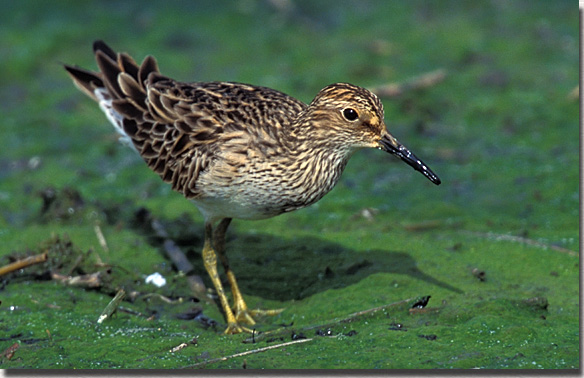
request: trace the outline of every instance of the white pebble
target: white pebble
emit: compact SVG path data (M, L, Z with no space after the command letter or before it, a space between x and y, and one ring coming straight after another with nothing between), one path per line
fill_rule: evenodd
M160 273L156 272L146 277L145 282L147 283L151 283L158 287L162 287L162 286L166 285L166 280Z

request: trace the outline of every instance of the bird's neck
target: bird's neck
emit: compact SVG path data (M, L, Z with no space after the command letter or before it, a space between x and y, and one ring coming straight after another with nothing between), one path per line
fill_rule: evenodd
M285 156L290 187L303 188L292 193L293 197L289 211L312 204L320 199L334 187L339 180L344 169L353 151L339 143L335 143L320 133L314 132L314 128L306 125L295 125L286 136L284 143L288 152Z

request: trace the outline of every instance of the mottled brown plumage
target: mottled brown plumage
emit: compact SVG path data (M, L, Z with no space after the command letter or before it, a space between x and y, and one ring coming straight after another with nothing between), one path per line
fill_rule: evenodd
M139 153L153 171L196 204L206 219L203 259L220 298L228 323L227 334L248 330L239 323L254 324L253 316L264 313L273 314L278 311L248 310L224 255L224 234L232 218L261 219L302 208L317 201L334 187L353 151L365 147L378 148L396 155L438 185L439 178L385 130L383 105L374 94L363 88L344 83L332 84L321 90L309 105L273 89L231 82L182 83L161 75L155 59L149 56L139 65L126 53L117 54L103 42L97 41L93 47L100 72L93 72L67 65L65 67L79 88L97 102L125 141ZM235 315L228 304L217 272L215 251L220 256L232 289L235 305ZM220 220L214 232L212 227Z

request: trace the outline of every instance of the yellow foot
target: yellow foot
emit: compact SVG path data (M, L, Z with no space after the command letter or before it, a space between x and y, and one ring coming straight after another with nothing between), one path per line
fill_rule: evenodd
M223 332L226 334L237 334L245 332L246 333L253 333L253 330L246 327L242 326L237 323L233 322L235 323L229 323L225 331Z
M234 314L235 320L234 322L228 322L228 325L224 333L227 334L249 333L253 333L255 330L249 328L241 325L242 324L254 325L256 322L254 318L264 316L273 316L277 315L285 309L262 310L260 309L249 310L246 308L243 309L237 309Z

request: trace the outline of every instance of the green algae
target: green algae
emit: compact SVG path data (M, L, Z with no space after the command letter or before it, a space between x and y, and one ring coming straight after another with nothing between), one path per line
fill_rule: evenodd
M196 3L113 2L89 4L21 2L10 4L0 16L0 95L2 151L0 155L0 236L2 265L17 257L38 252L57 240L71 242L66 262L39 266L3 278L0 293L0 353L15 343L20 345L11 358L0 357L1 368L233 368L568 369L579 369L579 239L578 102L569 95L578 83L578 14L570 2L525 2L290 2L294 7L277 9L261 1L241 1L228 4ZM137 58L153 53L165 73L183 80L233 80L274 87L306 101L331 81L348 81L365 87L400 81L441 67L448 77L436 86L383 101L390 131L438 173L444 183L438 188L397 160L378 151L360 151L352 158L338 186L316 205L287 215L257 222L234 221L228 235L228 256L251 307L286 308L279 316L262 319L256 329L266 331L287 327L273 340L242 344L248 335L224 336L221 312L207 296L195 296L162 253L161 241L136 224L136 212L145 207L164 224L174 241L189 254L195 272L210 286L200 260L202 220L196 209L152 174L139 158L119 144L98 108L75 90L59 63L65 62L94 68L90 43L99 38ZM75 274L98 272L97 257L110 269L111 279L99 289L66 286L43 275L56 267L64 271L83 254ZM143 294L125 302L113 318L98 326L97 318L119 287ZM344 322L351 314L421 296L431 296L427 307L413 311L407 306L394 306ZM313 340L204 365L194 364L303 338ZM160 289L143 282L154 271L165 275L169 285ZM98 224L109 248L104 250L95 234Z

